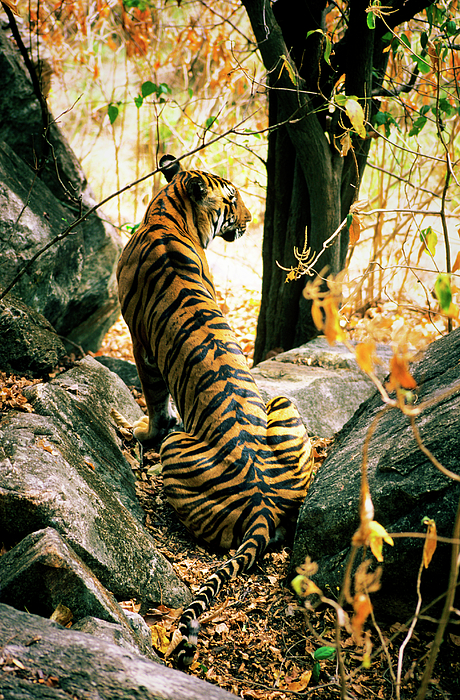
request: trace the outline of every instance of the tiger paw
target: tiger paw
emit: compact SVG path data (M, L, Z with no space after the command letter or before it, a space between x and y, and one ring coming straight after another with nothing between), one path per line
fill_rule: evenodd
M133 433L136 438L141 442L145 442L149 437L149 416L144 416L136 421L133 426Z

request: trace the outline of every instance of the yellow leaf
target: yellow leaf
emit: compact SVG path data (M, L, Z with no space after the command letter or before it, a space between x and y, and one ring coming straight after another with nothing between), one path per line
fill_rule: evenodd
M312 594L322 595L322 591L312 580L305 576L300 574L292 580L291 584L293 588L300 597L306 597Z
M345 338L345 334L340 326L338 309L333 298L331 297L324 298L323 306L326 316L326 320L324 328L324 332L330 345L334 345L336 341L340 341Z
M364 112L361 106L358 101L352 98L348 98L345 103L345 110L355 130L361 138L366 138L366 130L364 124Z
M369 373L373 372L376 354L375 343L371 342L364 343L364 342L357 345L355 349L355 354L357 362L359 366L364 372Z
M165 629L161 624L156 624L151 627L151 633L152 643L153 647L162 653L165 654L169 647L169 640Z
M449 318L457 319L459 316L459 309L457 305L451 302L451 303L448 309L445 313Z
M370 524L369 545L373 554L379 562L383 561L382 549L383 545L383 540L389 544L393 546L394 543L392 538L388 534L386 530L376 521L372 521Z
M278 77L280 77L282 73L284 68L286 69L290 78L291 82L295 85L297 84L296 77L293 69L286 56L283 54L282 56L281 54L282 63L282 67Z
M427 538L426 536L423 552L423 559L424 567L428 568L432 558L437 546L437 535L436 524L433 519L425 518L424 523L427 527Z

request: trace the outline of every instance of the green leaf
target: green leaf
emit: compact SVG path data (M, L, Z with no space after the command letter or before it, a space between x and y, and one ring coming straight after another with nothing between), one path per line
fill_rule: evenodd
M414 58L420 71L422 74L426 74L430 72L431 71L431 67L429 63L421 56L417 55L414 55Z
M325 39L326 45L324 51L324 59L330 66L330 57L332 49L332 43L328 35L321 29L315 29L307 32L306 38L313 34L318 33Z
M438 240L436 232L430 226L425 229L421 230L420 235L420 239L425 246L425 251L430 253L434 257L436 249L437 240Z
M139 95L139 96L134 97L134 102L136 106L138 109L142 106L143 102L143 97Z
M427 49L426 48L428 44L428 35L426 32L422 32L420 36L420 42L423 49Z
M375 29L375 16L373 12L372 11L368 11L370 12L367 12L367 25L369 29Z
M392 115L388 112L378 112L374 117L374 125L377 126L384 125L385 129L385 134L387 138L389 137L391 132L390 127L392 125L396 126L396 127L400 132L400 127Z
M449 311L452 301L452 292L450 284L450 276L445 273L440 273L435 283L434 288L435 294L439 302L441 309L445 312Z
M400 39L401 43L404 43L409 49L411 46L410 41L406 34L402 33L404 34L401 34Z
M291 585L292 587L299 597L302 597L302 581L304 580L304 576L300 574L299 574L291 581Z
M158 87L156 84L151 81L147 81L142 84L141 89L141 93L143 98L144 98L154 93L158 93Z
M163 82L162 84L161 82L157 89L157 94L171 94L171 89L167 84Z
M447 34L449 36L453 36L457 33L457 29L456 22L453 20L449 20L444 24L443 28Z
M445 98L441 98L439 101L439 110L443 112L448 117L452 116L455 112L455 107L453 107L449 101Z
M425 125L428 119L424 116L419 116L414 122L410 131L409 132L409 136L414 136L418 135Z
M108 114L110 122L113 125L119 113L119 109L117 105L110 103L108 107Z
M321 667L319 662L316 662L313 667L312 674L312 678L315 683L318 683L320 676L321 671Z
M211 116L206 119L205 125L206 129L210 129L212 125L218 121L216 117Z
M315 650L313 657L315 661L325 660L333 657L336 653L335 647L328 646L324 646Z

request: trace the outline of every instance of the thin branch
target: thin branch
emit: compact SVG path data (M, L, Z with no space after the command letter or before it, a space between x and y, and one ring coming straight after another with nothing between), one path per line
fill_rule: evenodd
M451 564L448 589L443 610L433 643L430 650L430 654L426 665L419 690L417 696L417 700L424 700L437 656L444 636L444 632L447 625L454 600L456 590L459 568L460 558L459 560L460 545L455 543L452 547ZM453 537L456 541L460 536L460 501L459 501L453 533Z
M9 293L19 280L39 257L57 243L67 237L76 227L87 219L92 214L109 201L161 171L157 168L113 193L92 207L81 215L72 223L68 227L58 234L34 255L30 260L26 262L8 285L3 290L0 294L0 301ZM175 159L174 163L179 162L185 158L189 157L233 133L236 128L232 127L225 132L196 147L187 153ZM239 126L252 117L252 114L241 121L238 125Z

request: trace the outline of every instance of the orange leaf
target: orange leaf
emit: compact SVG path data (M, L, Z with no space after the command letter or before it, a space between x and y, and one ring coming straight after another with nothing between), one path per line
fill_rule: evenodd
M349 228L349 237L350 245L355 245L358 241L360 236L361 230L361 222L360 218L357 214L353 214L352 222Z
M324 298L323 306L326 316L326 320L324 330L327 339L330 345L334 345L336 341L342 341L345 337L344 332L340 326L338 309L333 298L331 297Z
M452 273L456 272L460 267L460 250L457 254L454 264L452 268Z
M373 609L369 596L362 593L354 595L353 606L355 613L351 621L351 625L355 637L358 643L361 643L363 626L367 618Z
M427 525L427 538L426 536L423 552L423 559L424 567L428 568L432 558L437 546L437 535L436 524L433 519L424 518L424 524Z
M313 300L311 312L313 321L315 325L318 330L323 330L323 317L319 303L315 300Z
M355 349L355 354L357 362L359 366L364 372L368 373L372 373L373 371L376 354L374 342L367 342L358 344Z
M408 364L406 360L399 356L393 355L390 361L390 383L392 388L402 387L406 389L413 389L416 387L416 383L414 379L411 375L408 369Z

